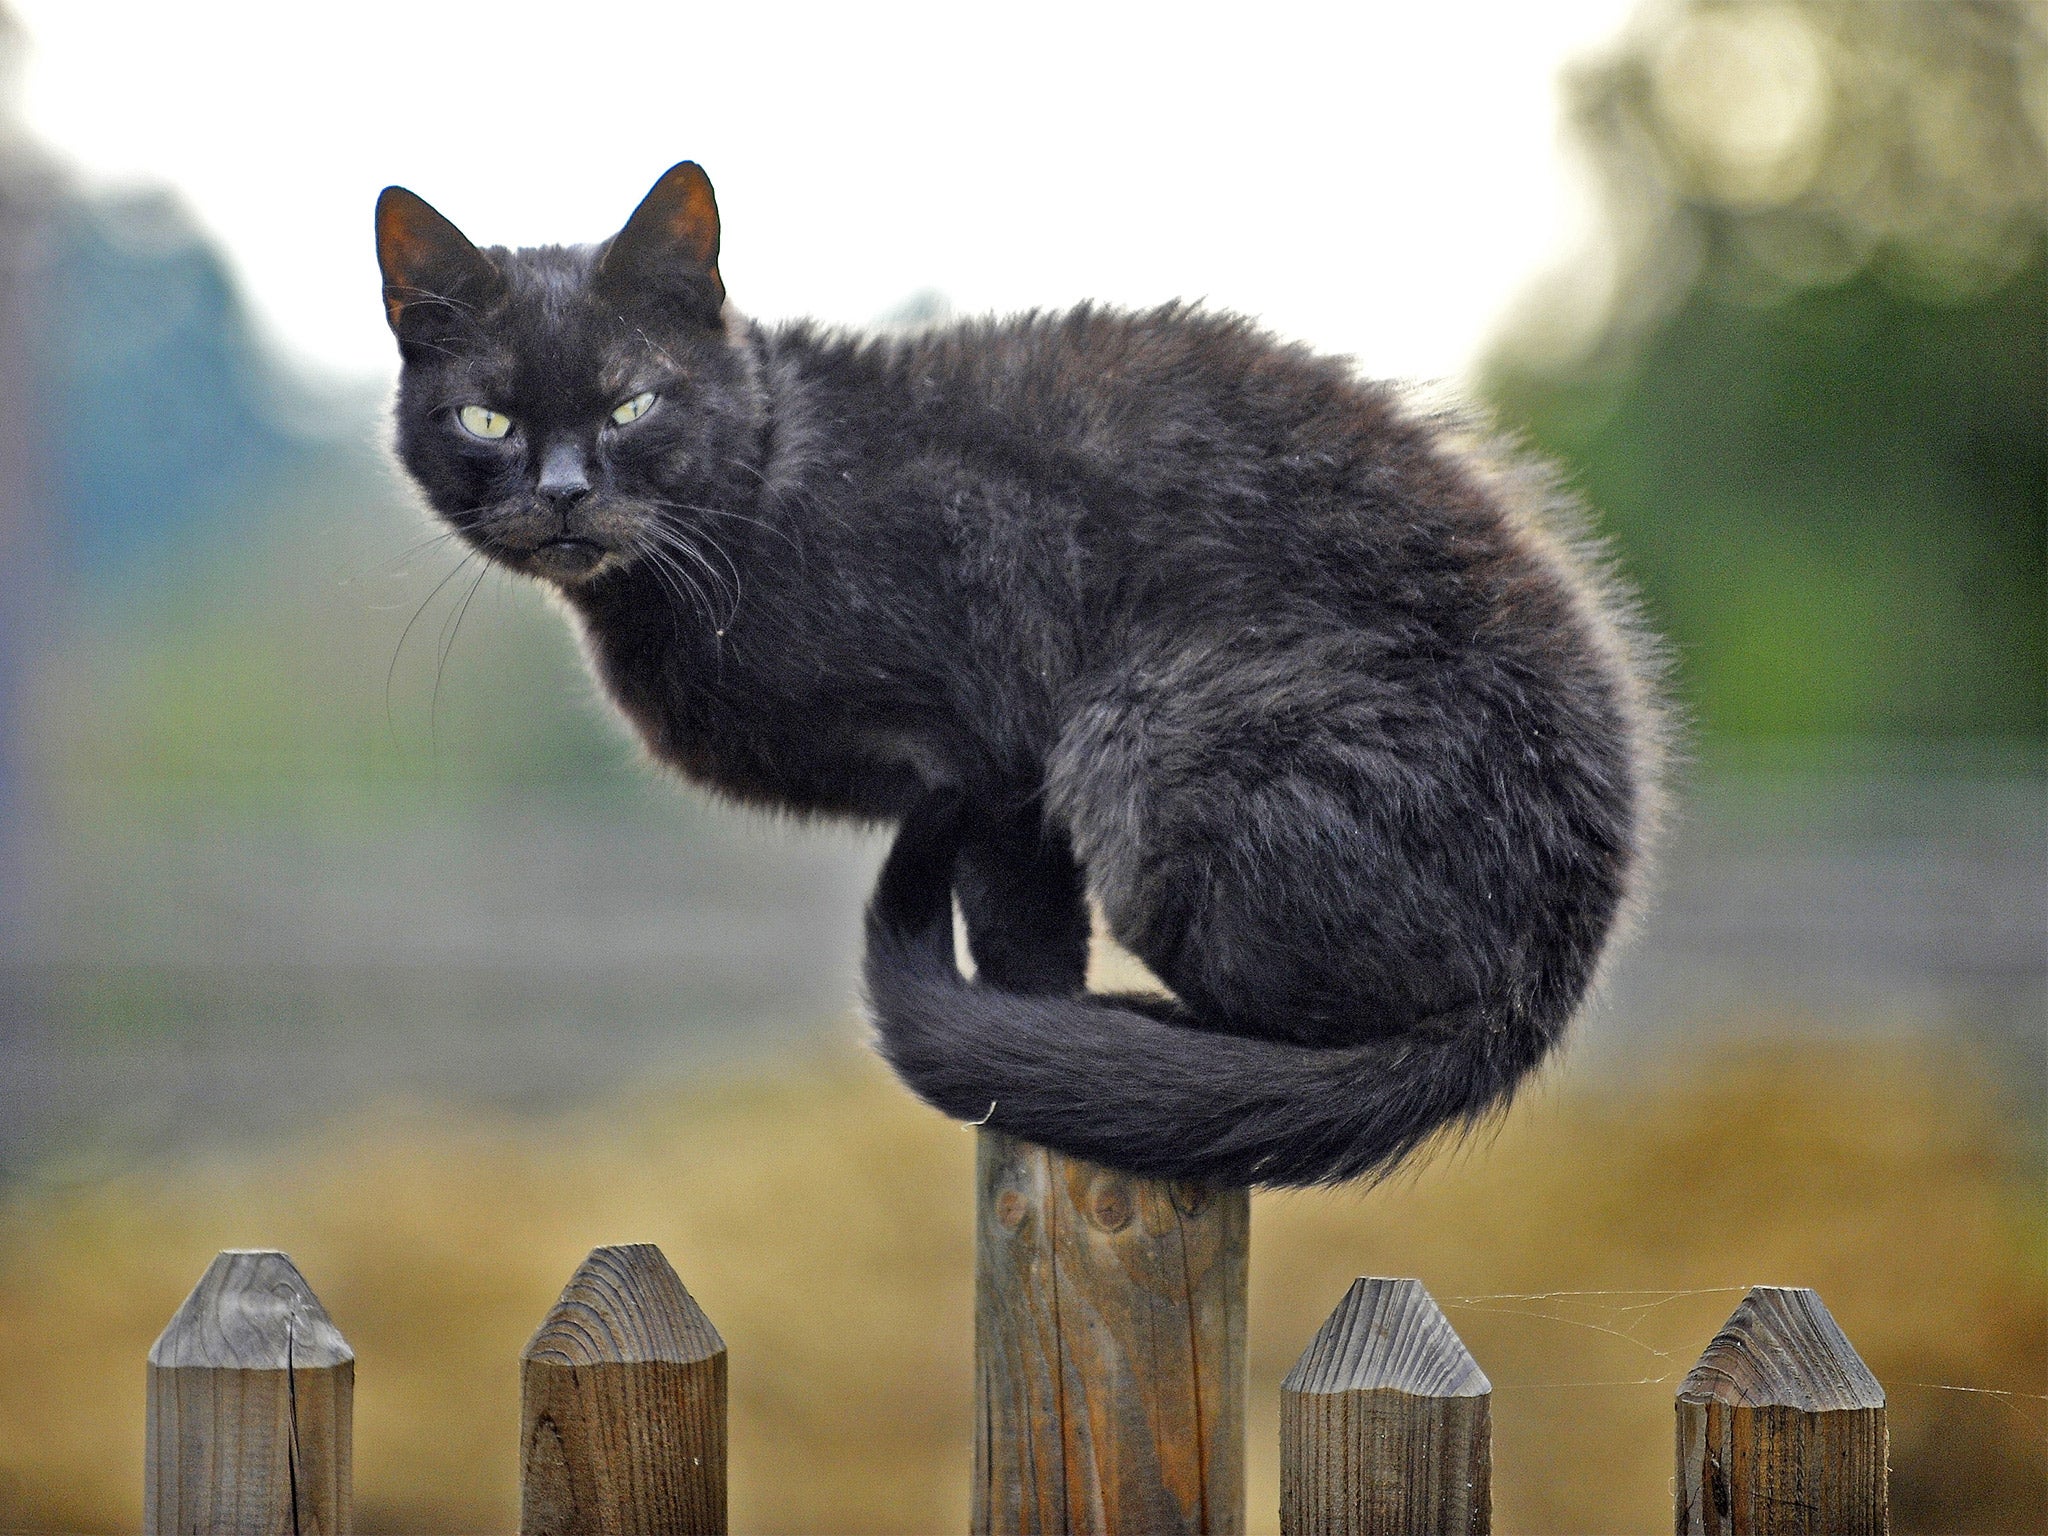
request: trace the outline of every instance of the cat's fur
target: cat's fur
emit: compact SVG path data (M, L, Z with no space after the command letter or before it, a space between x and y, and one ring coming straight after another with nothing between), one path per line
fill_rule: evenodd
M404 357L396 425L399 454L435 508L483 552L559 588L605 689L657 759L738 801L902 826L869 912L866 980L882 1050L913 1089L947 1113L1145 1175L1287 1186L1382 1173L1437 1129L1495 1109L1560 1038L1639 879L1655 794L1656 722L1644 653L1625 612L1556 528L1565 509L1540 477L1494 463L1453 423L1239 318L1176 305L1136 314L1091 307L879 339L745 321L725 305L710 183L687 163L664 177L619 235L597 247L480 251L411 193L387 190L377 220L388 311ZM1176 1001L1085 996L1090 894L1116 936L1172 987ZM458 425L466 403L505 413L515 430L487 443ZM952 948L957 896L979 979L962 978ZM656 405L625 427L607 413L650 389Z

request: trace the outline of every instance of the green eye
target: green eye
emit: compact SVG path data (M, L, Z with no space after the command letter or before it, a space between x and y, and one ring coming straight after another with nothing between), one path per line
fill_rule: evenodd
M636 420L648 410L657 398L652 391L641 393L622 403L611 412L611 419L615 424L624 425Z
M478 405L468 405L461 408L457 416L464 429L474 436L486 440L496 440L504 438L512 427L511 419L503 414Z

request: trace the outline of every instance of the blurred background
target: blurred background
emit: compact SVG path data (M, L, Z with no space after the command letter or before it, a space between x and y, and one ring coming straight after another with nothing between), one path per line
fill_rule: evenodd
M1277 1381L1353 1274L1419 1275L1496 1383L1496 1499L1503 1530L1631 1531L1669 1521L1670 1399L1678 1378L1750 1283L1816 1285L1890 1393L1896 1523L1903 1532L2048 1528L2048 686L2048 10L2024 3L1642 0L1262 11L1044 9L976 18L908 6L648 16L632 48L538 8L172 8L14 0L0 34L0 1529L116 1531L138 1523L143 1351L220 1246L286 1247L359 1352L357 1502L366 1531L505 1530L515 1523L516 1352L584 1251L600 1241L659 1240L733 1347L735 1528L824 1531L961 1529L968 1467L971 1138L910 1102L864 1054L852 1008L856 921L878 844L733 814L648 774L593 700L563 626L529 587L461 570L384 462L380 413L396 365L377 305L368 208L385 180L411 183L486 243L600 238L674 158L703 159L721 189L727 283L742 309L878 324L1041 303L1204 295L1386 375L1448 377L1568 473L1671 646L1691 738L1658 903L1561 1063L1493 1135L1441 1152L1382 1189L1259 1199L1253 1265L1253 1529L1275 1529Z

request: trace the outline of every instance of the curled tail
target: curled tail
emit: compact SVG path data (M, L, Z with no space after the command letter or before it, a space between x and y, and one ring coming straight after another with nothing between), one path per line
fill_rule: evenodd
M867 916L866 988L885 1057L913 1090L944 1113L1136 1174L1230 1185L1304 1186L1384 1174L1443 1126L1468 1122L1499 1106L1552 1044L1552 1035L1529 1023L1471 1012L1367 1044L1324 1048L1211 1031L1153 999L1022 994L967 981L954 956L952 881L959 836L957 803L935 799L906 819L881 873Z

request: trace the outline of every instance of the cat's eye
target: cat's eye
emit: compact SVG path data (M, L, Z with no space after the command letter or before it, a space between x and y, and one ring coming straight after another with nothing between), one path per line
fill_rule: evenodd
M622 403L611 412L611 419L615 424L623 426L639 418L651 407L657 397L653 392L649 391L641 393Z
M511 419L502 413L477 405L466 405L458 413L458 419L466 431L478 438L488 440L499 440L507 435L512 425Z

